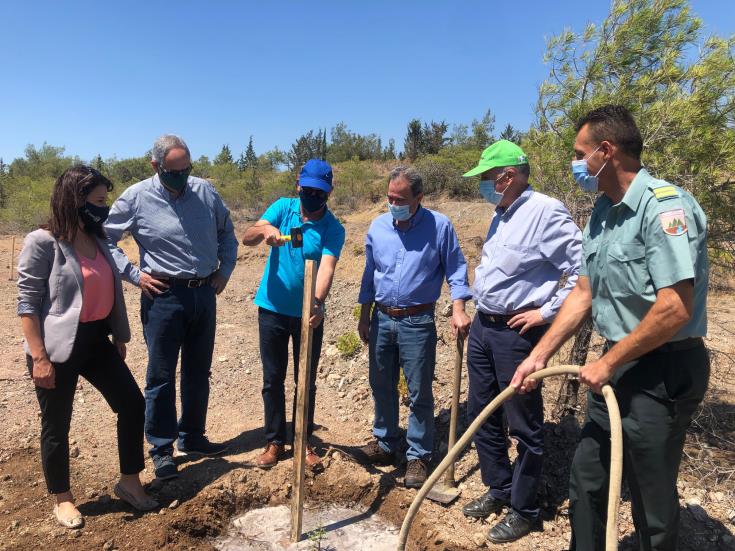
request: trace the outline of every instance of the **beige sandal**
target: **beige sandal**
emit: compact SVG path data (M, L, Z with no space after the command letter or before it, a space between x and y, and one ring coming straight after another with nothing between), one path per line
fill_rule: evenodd
M149 497L142 500L138 499L127 491L118 483L114 486L114 492L117 497L130 505L137 510L143 512L150 511L160 507L160 504L155 500Z
M64 527L70 529L78 529L82 528L84 524L84 520L83 516L79 513L71 517L67 517L65 518L60 516L59 511L58 505L54 505L53 512L59 524Z

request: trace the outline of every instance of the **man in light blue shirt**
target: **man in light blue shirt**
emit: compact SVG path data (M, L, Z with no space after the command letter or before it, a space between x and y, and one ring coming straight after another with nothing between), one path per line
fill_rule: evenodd
M469 333L467 359L469 376L468 415L470 422L508 385L515 371L544 333L546 326L554 317L577 280L581 258L581 234L565 207L557 200L534 191L528 183L530 171L526 155L517 144L501 139L485 150L477 167L466 173L467 177L481 174L480 191L484 198L496 206L490 225L480 264L476 269L473 291L477 312ZM543 453L543 406L541 393L539 388L533 393L513 397L478 430L474 438L478 454L483 482L490 490L464 507L463 512L469 517L484 518L510 504L510 512L488 532L487 539L496 544L517 540L531 530L538 517L537 489L541 474ZM511 436L517 440L518 456L513 470L509 461L503 415L504 412Z
M318 262L313 314L309 322L313 329L312 354L309 388L310 395L307 428L308 437L313 433L316 390L316 377L324 331L324 303L330 290L337 262L345 240L345 230L326 205L333 186L332 167L325 161L313 159L306 162L300 172L297 187L299 198L282 198L273 203L265 212L259 221L246 231L243 240L244 245L255 246L264 241L271 248L260 285L254 301L258 308L260 350L263 367L263 389L266 447L255 463L262 468L272 468L284 456L286 440L285 381L288 364L288 348L290 339L293 347L294 379L298 377L305 260L310 259ZM319 468L321 460L311 445L307 445L305 461L310 469ZM302 247L294 247L293 241L287 243L281 236L288 236L293 228L302 229ZM292 412L295 412L296 396L294 396Z
M371 225L366 238L366 260L358 301L362 305L358 329L361 339L369 345L369 378L375 405L374 440L361 449L361 456L371 463L388 464L393 463L399 444L399 414L397 386L401 367L406 378L411 408L406 438L408 445L405 483L406 487L420 487L425 480L433 448L434 416L432 385L435 364L436 342L434 308L445 278L449 286L453 303L452 325L455 332L466 334L470 321L464 310L465 301L470 298L466 264L453 226L446 216L422 207L423 183L420 174L412 168L398 167L389 175L388 200L389 212L376 218Z
M223 453L227 446L210 442L204 435L209 394L209 382L216 324L216 295L223 291L235 266L237 251L237 242L229 212L214 188L208 181L190 176L191 160L189 149L180 137L165 134L154 143L152 165L156 173L153 177L130 186L113 204L105 226L112 253L122 277L141 288L141 316L148 353L148 362L145 391L146 405L145 435L149 443L157 477L167 479L178 475L172 456L174 440L178 439L178 449L184 453L214 455ZM140 269L132 264L116 245L126 231L130 233L138 245L140 256ZM181 352L181 416L177 422L175 383L179 352Z

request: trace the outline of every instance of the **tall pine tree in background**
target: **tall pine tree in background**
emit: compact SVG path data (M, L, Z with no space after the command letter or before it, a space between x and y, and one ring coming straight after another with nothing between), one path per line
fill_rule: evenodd
M214 165L224 165L233 164L234 162L232 154L229 145L225 144L222 148L219 154L215 158L213 162Z

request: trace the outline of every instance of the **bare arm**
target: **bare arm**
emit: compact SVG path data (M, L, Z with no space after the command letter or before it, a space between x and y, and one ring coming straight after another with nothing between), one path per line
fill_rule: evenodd
M548 361L561 346L578 331L582 324L591 314L592 295L588 277L580 276L576 285L564 301L558 314L548 330L524 361L519 365L510 385L522 392L533 390L537 386L535 381L525 380L528 375L545 367Z
M315 297L318 302L323 305L330 291L338 258L330 255L323 255L318 269L315 293ZM310 319L310 323L311 327L317 327L322 320L324 315L323 308L312 310L312 315Z
M267 220L262 219L246 230L242 238L242 243L247 246L258 246L264 239L269 246L281 246L285 243L279 239L280 234L279 230L270 224Z
M669 287L661 288L656 295L656 301L637 327L598 360L582 367L580 371L580 380L599 393L602 385L606 383L619 367L668 342L691 318L694 306L694 286L692 280L682 280Z

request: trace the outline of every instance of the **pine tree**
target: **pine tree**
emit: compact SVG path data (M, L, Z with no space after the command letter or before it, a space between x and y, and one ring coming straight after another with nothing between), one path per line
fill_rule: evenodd
M423 131L420 119L413 119L408 123L406 135L404 141L404 155L409 161L413 161L422 153L423 147Z
M257 156L254 150L253 143L253 138L251 134L245 155L245 163L246 168L251 168L256 170L258 162Z
M214 165L220 165L233 164L234 162L231 151L229 145L225 144L222 148L219 154L215 158L213 162Z

